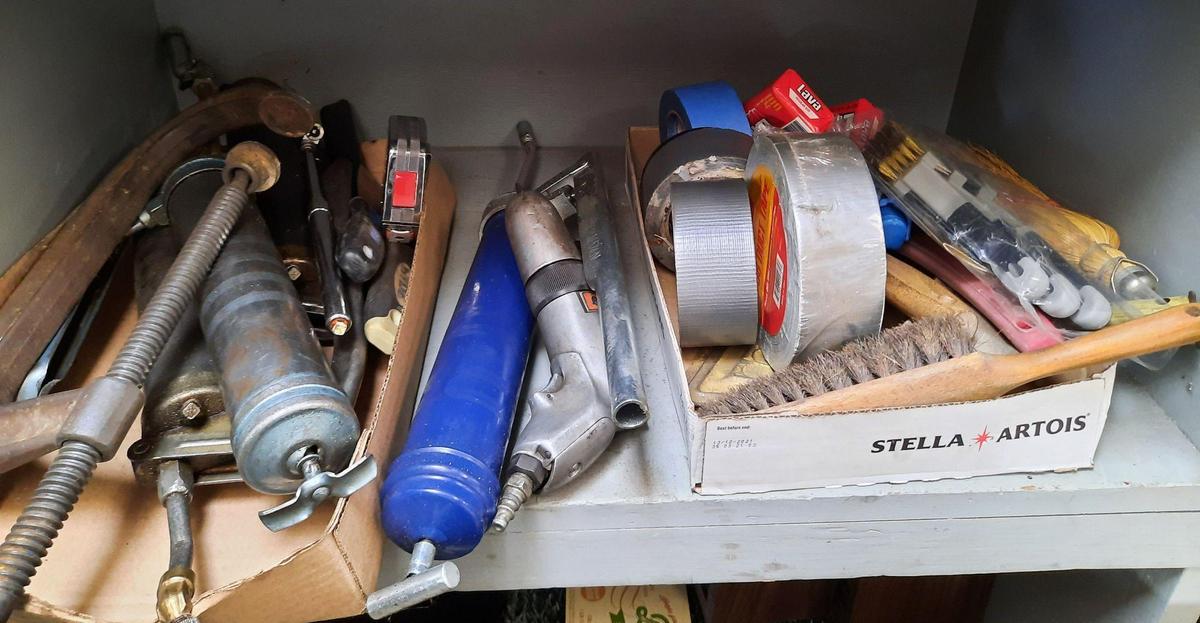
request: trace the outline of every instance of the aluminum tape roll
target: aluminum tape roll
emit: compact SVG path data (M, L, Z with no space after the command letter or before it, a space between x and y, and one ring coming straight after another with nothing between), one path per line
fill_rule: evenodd
M677 305L681 347L689 347L750 344L756 341L758 322L758 303L752 219L746 185L743 179L730 180L677 182L672 185L673 224L677 287Z
M778 370L799 359L879 331L883 314L886 262L881 218L875 190L863 157L850 139L839 135L759 134L754 138L746 173L752 210L760 306L758 343L771 367Z
M675 266L671 227L671 186L673 182L720 179L743 179L746 159L752 143L751 137L739 131L716 128L698 128L678 135L665 142L652 154L643 171L641 181L641 197L647 242L656 260L668 269L674 270Z

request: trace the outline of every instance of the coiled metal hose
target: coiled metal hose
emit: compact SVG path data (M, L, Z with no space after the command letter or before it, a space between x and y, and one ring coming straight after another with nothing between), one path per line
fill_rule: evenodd
M186 308L193 303L200 286L248 202L251 179L245 170L234 170L231 180L219 189L153 296L107 374L140 386ZM101 458L100 451L85 442L67 441L62 446L27 506L0 547L0 622L7 621L39 566Z

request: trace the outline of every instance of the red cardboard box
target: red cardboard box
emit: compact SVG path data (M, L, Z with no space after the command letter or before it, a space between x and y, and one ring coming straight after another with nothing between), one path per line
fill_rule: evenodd
M791 131L803 131L811 133L821 133L827 131L832 125L835 119L834 114L797 72L789 68L767 88L746 102L745 109L751 126L764 119L775 127Z

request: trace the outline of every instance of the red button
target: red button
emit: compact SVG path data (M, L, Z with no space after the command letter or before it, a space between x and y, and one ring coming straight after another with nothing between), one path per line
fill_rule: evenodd
M391 200L391 206L398 208L416 208L417 194L418 180L417 173L413 171L407 171L399 170L393 172Z

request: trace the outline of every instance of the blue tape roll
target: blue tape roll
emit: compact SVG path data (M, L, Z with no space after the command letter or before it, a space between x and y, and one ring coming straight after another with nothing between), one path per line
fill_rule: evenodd
M668 139L689 129L706 127L731 129L748 135L752 133L742 102L731 85L723 81L714 81L670 89L664 92L660 100L659 113L660 140L664 142Z

